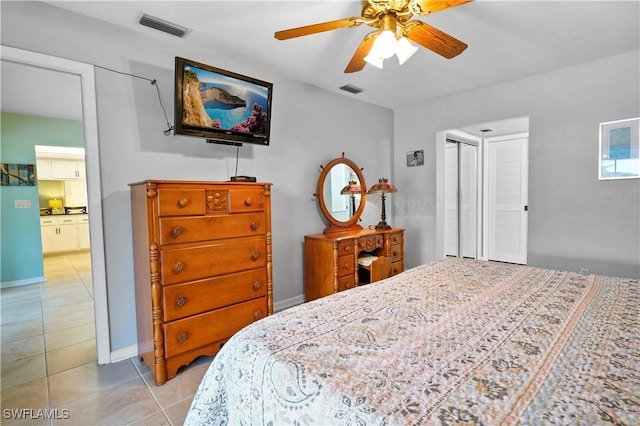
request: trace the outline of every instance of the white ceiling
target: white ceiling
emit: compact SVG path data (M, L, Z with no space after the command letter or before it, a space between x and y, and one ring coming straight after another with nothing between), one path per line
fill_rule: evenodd
M211 50L260 64L284 76L381 106L392 108L464 92L596 60L602 58L640 49L640 1L493 1L481 0L418 18L470 45L461 55L448 60L422 47L405 65L399 66L394 58L386 60L384 70L367 65L363 71L346 75L343 70L363 37L371 31L371 27L346 28L283 41L276 40L272 34L278 30L360 15L360 1L278 1L211 0L203 1L46 1L51 5L109 22L149 36L179 48L181 45ZM190 32L182 39L139 25L137 20L144 13L190 28ZM365 90L356 95L337 89L347 83ZM3 83L3 110L5 106L6 87Z

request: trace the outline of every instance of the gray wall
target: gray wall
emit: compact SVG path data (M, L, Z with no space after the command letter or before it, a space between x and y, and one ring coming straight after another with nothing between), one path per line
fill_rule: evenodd
M475 124L529 115L529 196L528 263L532 265L573 270L588 268L593 273L635 277L640 277L640 179L598 181L599 122L640 116L640 52L635 51L602 60L480 90L400 108L395 111L394 166L396 183L401 189L394 197L396 225L408 228L406 247L408 265L413 266L436 259L436 132ZM425 149L425 167L405 167L405 152Z
M274 302L283 301L303 295L302 243L304 235L321 232L324 226L313 196L321 165L344 153L364 169L365 180L371 182L381 176L390 176L389 160L393 125L393 111L280 77L259 64L226 56L212 49L205 51L190 48L187 41L168 36L160 42L103 22L83 17L42 3L20 2L2 2L1 44L115 69L157 79L169 117L173 123L173 69L175 56L185 57L274 83L271 147L245 145L240 150L238 174L251 175L273 183L272 201L274 280ZM136 336L129 190L128 183L146 179L226 180L235 173L236 148L217 145L209 145L198 139L163 135L166 126L154 87L146 81L124 76L101 69L96 69L100 157L111 349L115 351L135 345ZM379 218L379 209L375 205L365 211L364 224L375 224Z

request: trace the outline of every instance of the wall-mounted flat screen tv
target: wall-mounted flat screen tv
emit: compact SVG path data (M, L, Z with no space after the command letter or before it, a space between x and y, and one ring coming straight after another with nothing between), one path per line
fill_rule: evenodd
M204 64L182 58L175 57L175 134L206 138L208 142L235 143L250 143L269 145L271 113L272 83L263 81Z

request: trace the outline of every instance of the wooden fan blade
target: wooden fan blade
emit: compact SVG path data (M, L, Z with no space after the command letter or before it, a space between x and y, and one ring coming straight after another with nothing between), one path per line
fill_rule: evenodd
M341 28L358 26L365 21L360 17L352 17L343 19L321 23L284 30L278 31L274 34L275 38L279 40L284 40L297 37L309 35Z
M419 20L412 20L405 25L404 33L410 40L437 53L446 58L450 59L462 53L468 46L464 43L445 33Z
M413 7L411 8L412 12L416 14L425 15L443 10L454 7L474 1L475 0L454 0L450 1L430 0L414 0Z
M343 72L347 73L351 73L361 71L365 66L367 62L363 59L367 56L371 49L375 40L375 33L371 33L364 38L359 45L349 63Z

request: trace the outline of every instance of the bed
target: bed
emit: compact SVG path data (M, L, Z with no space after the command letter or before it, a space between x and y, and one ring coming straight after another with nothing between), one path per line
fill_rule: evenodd
M275 425L287 424L356 425L496 425L501 424L640 425L640 280L590 275L518 265L463 259L449 259L432 264L416 267L388 279L349 290L277 313L245 328L232 337L213 360L196 393L184 424Z

